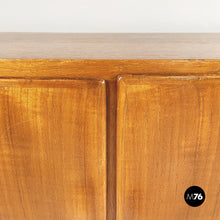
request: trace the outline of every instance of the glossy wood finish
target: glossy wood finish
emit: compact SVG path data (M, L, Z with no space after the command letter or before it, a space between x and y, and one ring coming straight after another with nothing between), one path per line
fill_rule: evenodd
M0 219L12 219L21 220L25 219L36 220L74 219L81 220L106 220L106 89L104 80L28 80L22 79L16 80L0 80L0 187L1 191L0 202Z
M0 59L0 78L10 77L11 78L17 78L22 77L34 79L35 78L95 78L107 80L115 79L119 75L135 74L162 75L176 75L174 74L183 75L207 75L220 74L220 60L61 60L33 59Z
M80 34L74 33L70 34L62 33L0 33L0 58L15 59L13 58L22 59L109 59L113 60L122 59L199 59L220 59L220 33L204 34L171 33L163 34L149 34L144 33L132 34L127 34L123 33L119 34Z
M220 219L220 143L220 77L190 76L185 77L179 76L144 76L124 76L118 78L117 117L117 220L136 220L140 219L153 220L174 220L178 219L209 220L216 220ZM184 193L187 188L193 185L197 185L203 188L206 193L206 201L202 206L195 208L188 206L184 200Z
M116 98L117 94L116 79L118 75L125 77L130 74L136 75L145 74L149 76L164 76L165 78L176 75L189 76L220 76L220 34L54 34L32 33L0 33L0 81L6 78L3 82L14 87L26 87L30 84L29 80L33 81L37 91L43 86L40 82L44 81L45 87L52 89L54 80L58 79L63 85L61 78L66 82L64 87L68 86L67 79L74 80L73 87L74 99L71 99L73 104L80 102L79 108L72 106L73 111L77 111L75 117L80 114L86 115L88 110L90 118L102 116L100 123L104 126L104 115L97 112L106 109L107 135L106 143L107 157L107 199L107 220L115 220L116 196L116 132L117 128L116 119ZM74 129L74 139L78 133L85 134L85 140L81 139L76 142L89 140L92 147L101 140L98 145L103 147L104 143L101 137L105 138L104 130L100 132L99 128L93 129L92 125L88 127L82 115L82 123L61 128L66 132L65 138L70 141L70 135ZM55 198L55 203L50 202L37 207L38 201L34 203L34 210L41 218L45 212L50 213L55 210L55 214L49 214L55 219L60 219L59 210L67 206L60 200L59 204ZM39 135L37 129L44 129L48 133L51 126L56 125L55 130L59 125L52 121L47 126L45 117L45 123L41 125L31 125L32 127L17 128L20 135L29 136L29 129L33 133L31 137L34 137L33 128L36 134L36 140L40 141L43 130L39 130ZM96 105L93 112L86 108L83 103L89 100L95 100L95 95L90 98L90 91L104 91L104 86L102 79L106 80L107 94L106 100L101 102L101 96L96 97L100 100ZM73 220L83 218L84 214L97 219L101 212L92 210L87 208L81 208L76 205L76 209L84 209L83 216L79 215ZM100 200L104 189L93 201L98 210L104 210L104 202ZM32 100L28 97L24 98L37 105L39 101L42 107L51 101L51 97L37 101L37 96ZM59 144L63 150L62 137L60 133L56 147L56 151L50 156L54 159L50 162L50 167L55 163L56 153ZM83 128L91 128L91 132L97 132L97 139L88 139ZM58 170L57 183L62 179L63 166L60 162L53 166ZM49 192L52 196L56 195L54 188L59 193L63 185L54 185ZM14 117L22 121L22 111L16 111L15 117L11 108L10 118ZM15 187L11 190L5 186L4 193L9 189L11 194L7 201L11 201L12 192L20 189ZM77 155L78 146L72 142L68 147L70 151L72 146ZM59 199L67 199L70 205L76 200L69 201L66 194L61 194ZM74 117L69 113L64 117L64 112L58 112L60 118ZM0 128L7 127L11 124L11 119L4 122ZM20 203L10 213L15 216L20 207ZM87 97L82 98L76 95L81 91ZM78 171L68 170L73 176L78 175ZM51 135L46 136L51 147L52 143ZM25 117L31 118L35 114L28 112ZM23 179L28 178L32 181L33 177L28 177L26 170ZM68 160L66 166L71 166L75 162ZM136 121L131 124L135 133ZM52 111L52 106L47 106L45 110ZM83 163L81 153L79 159L79 164ZM57 99L54 106L56 110L56 105L60 106ZM0 169L5 170L5 165L0 165ZM43 113L39 112L39 118L43 118ZM103 86L96 87L96 81ZM137 94L137 100L141 96L142 92ZM82 114L80 110L80 105L84 109ZM41 149L34 143L37 147L35 153ZM69 183L70 192L74 191ZM72 206L68 206L65 210L70 210ZM28 79L21 83L21 78ZM49 189L45 182L44 189ZM54 88L52 94L59 90ZM88 156L89 164L92 158ZM100 170L105 168L100 164ZM84 175L82 170L80 178ZM71 192L69 199L73 198ZM16 96L13 100L20 99ZM65 102L65 97L60 101ZM33 119L34 123L39 119ZM42 191L38 194L42 197ZM73 216L69 213L67 217ZM81 90L80 86L86 89ZM29 170L34 171L34 167ZM21 195L26 192L21 191ZM13 180L17 178L12 176ZM215 194L219 193L218 189ZM49 168L44 172L48 172Z

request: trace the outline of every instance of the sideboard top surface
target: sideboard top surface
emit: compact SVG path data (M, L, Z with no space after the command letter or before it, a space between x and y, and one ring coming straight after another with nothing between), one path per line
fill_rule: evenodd
M127 34L123 33L117 34L89 33L91 34L69 33L0 33L0 59L105 59L103 60L133 59L137 60L142 59L220 59L220 33L204 34L175 33L151 34L144 33L132 34Z

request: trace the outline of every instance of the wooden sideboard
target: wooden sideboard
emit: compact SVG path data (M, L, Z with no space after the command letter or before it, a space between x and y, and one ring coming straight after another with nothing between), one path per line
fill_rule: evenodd
M0 207L0 220L186 220L220 220L220 34L62 34L24 33L0 33ZM201 206L191 207L184 201L184 192L191 186L199 186L205 191L205 201Z

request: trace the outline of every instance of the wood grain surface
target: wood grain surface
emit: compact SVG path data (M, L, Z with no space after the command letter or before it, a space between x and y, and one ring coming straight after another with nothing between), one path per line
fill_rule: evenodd
M33 33L0 33L0 138L0 189L3 188L0 198L0 219L82 219L105 219L116 220L116 208L121 219L181 219L203 219L202 215L210 219L220 218L217 202L205 203L197 218L197 212L175 201L169 207L165 205L166 199L160 198L163 204L156 213L157 202L146 206L150 211L143 211L146 204L145 194L138 196L142 192L147 193L155 188L146 188L148 185L157 187L161 179L166 181L164 188L157 192L155 202L159 200L159 193L169 192L175 184L175 174L178 182L183 181L175 192L182 193L183 188L194 182L192 178L198 179L209 191L211 202L220 191L217 186L219 179L214 184L219 172L219 167L216 161L219 157L219 151L217 147L219 114L217 113L219 102L217 95L209 95L213 90L217 91L220 73L220 34L75 34ZM133 184L135 178L132 194L131 204L126 205L129 191L117 190L118 199L116 202L116 182ZM122 155L121 159L127 161L125 166L117 162L120 158L119 149L127 149L135 156ZM148 87L157 87L162 93L148 94ZM208 170L203 175L198 162L208 155L201 166ZM170 217L169 213L173 207L181 208ZM127 93L131 94L131 102L122 99ZM144 160L146 142L151 144ZM130 113L123 109L125 105L132 105ZM212 89L202 83L213 81ZM187 170L189 166L194 173L199 170L198 174L189 174ZM150 107L150 102L154 103L150 113L144 109ZM136 171L146 166L148 173ZM133 142L141 145L140 149L133 148ZM172 82L167 87L159 81ZM175 81L172 77L177 75L183 77ZM179 144L177 151L173 151L175 144ZM172 181L170 187L167 191L168 180ZM156 106L156 100L165 99ZM189 181L184 183L186 175L189 175ZM145 188L139 181L143 180L146 184ZM204 97L206 108L202 109ZM116 120L116 110L118 114L118 126ZM176 173L181 169L182 177ZM159 112L159 105L161 105L163 112ZM152 174L152 179L144 179ZM152 123L145 126L146 120ZM157 122L159 116L162 125ZM105 85L108 92L105 96ZM118 74L120 79L116 85ZM168 109L166 102L171 104ZM196 87L201 81L201 87ZM210 143L208 148L204 143ZM135 139L140 135L142 139ZM166 156L163 163L162 157ZM106 86L102 79L106 80ZM140 191L134 187L140 187ZM181 85L178 89L176 84ZM160 173L165 170L164 175ZM141 163L136 165L136 161Z
M116 154L117 162L117 220L140 220L144 219L148 220L174 220L178 219L199 220L216 220L220 219L220 119L220 77L190 76L186 77L180 76L130 76L118 77L117 116L117 150ZM184 194L186 189L192 185L196 185L202 187L206 194L206 200L201 206L194 208L187 205L184 200Z
M104 80L27 80L23 79L15 80L0 79L0 187L1 191L0 200L0 219L27 220L63 220L67 219L76 220L106 220L106 89Z
M45 78L43 79L52 78L95 78L107 80L115 79L119 75L137 74L160 75L197 75L220 75L220 60L72 60L40 59L0 59L0 78L18 78L22 77L34 79Z
M159 34L141 33L134 34L130 33L111 33L88 34L72 33L0 33L0 58L21 59L114 59L112 60L121 59L220 59L220 33L214 33L204 34L198 33L194 34L180 33L157 33Z

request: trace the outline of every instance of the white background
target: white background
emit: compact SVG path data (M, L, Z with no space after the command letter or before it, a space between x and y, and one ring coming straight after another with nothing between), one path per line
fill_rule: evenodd
M0 0L0 32L220 32L220 0L132 0L58 0Z

